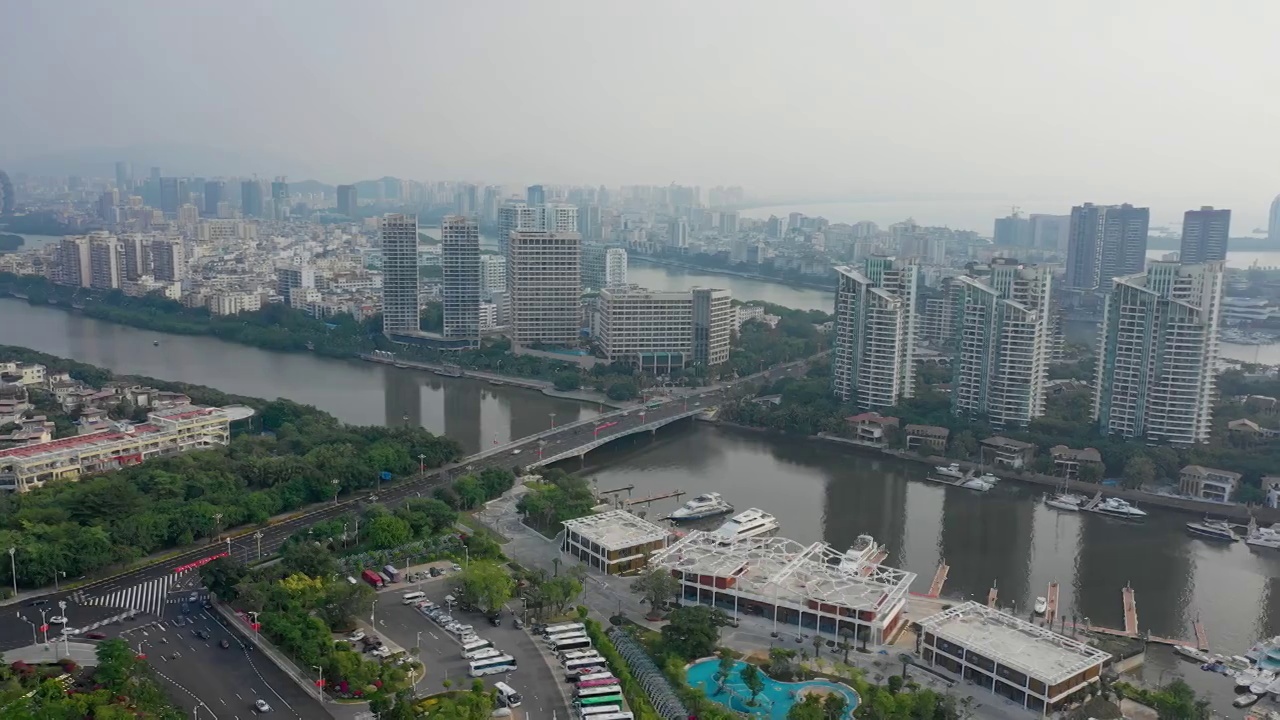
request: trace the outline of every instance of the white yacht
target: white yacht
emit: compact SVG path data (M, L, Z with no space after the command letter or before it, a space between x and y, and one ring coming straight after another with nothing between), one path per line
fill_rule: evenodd
M989 473L984 475L966 480L960 483L960 487L973 490L980 492L986 492L994 488L999 479Z
M967 474L963 471L958 463L952 463L947 466L935 466L935 473L944 478L965 478Z
M1257 527L1256 523L1251 520L1249 528L1249 532L1245 540L1246 544L1252 547L1276 549L1280 549L1280 523L1274 524L1272 526L1263 528Z
M884 547L876 543L872 535L864 534L858 536L854 544L842 555L837 566L842 570L853 572L860 571L865 565L877 563L883 558L885 551Z
M1147 516L1146 512L1132 505L1120 498L1106 498L1093 508L1092 511L1101 514L1128 520L1141 520Z
M769 536L779 531L779 524L774 516L757 508L751 508L732 517L713 533L719 540L720 544L727 544L746 539Z
M1188 646L1175 646L1174 652L1190 660L1200 663L1206 663L1211 662L1212 658L1206 653L1194 647Z
M1078 512L1087 501L1087 497L1067 492L1063 492L1046 498L1044 503L1049 507L1069 512Z
M1186 528L1190 533L1206 539L1235 543L1240 539L1226 522L1209 520L1206 518L1203 522L1186 524Z
M731 513L735 510L732 506L723 499L719 493L712 492L700 495L687 502L669 515L668 519L675 521L690 521L703 519Z

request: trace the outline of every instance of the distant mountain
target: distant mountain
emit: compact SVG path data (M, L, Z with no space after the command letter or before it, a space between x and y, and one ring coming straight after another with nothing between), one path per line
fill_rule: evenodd
M289 181L289 189L291 193L300 193L304 194L319 193L323 192L327 195L333 195L336 191L336 186L326 184L322 182L314 180L306 180L298 182Z

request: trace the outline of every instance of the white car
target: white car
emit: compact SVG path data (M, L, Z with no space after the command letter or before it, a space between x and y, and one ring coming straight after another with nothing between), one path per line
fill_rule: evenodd
M349 635L347 639L351 642L356 642L364 639L365 635L364 631L358 630Z
M67 621L66 617L62 616L54 616L49 619L49 623L60 625L64 625Z
M474 627L468 624L464 625L460 624L455 627L450 628L450 631L457 635L464 635L473 633Z
M261 699L255 701L253 706L256 711L260 713L264 713L271 712L272 710L271 706L265 701Z
M392 654L392 652L389 647L384 646L374 649L370 654L377 657L382 657L384 658Z

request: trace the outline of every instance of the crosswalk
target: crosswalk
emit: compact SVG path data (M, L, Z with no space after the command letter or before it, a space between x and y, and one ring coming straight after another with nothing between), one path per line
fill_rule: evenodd
M165 576L148 581L135 586L100 595L78 591L70 596L71 600L81 605L125 608L154 615L161 616L168 599L169 590L176 584L183 573L172 573Z

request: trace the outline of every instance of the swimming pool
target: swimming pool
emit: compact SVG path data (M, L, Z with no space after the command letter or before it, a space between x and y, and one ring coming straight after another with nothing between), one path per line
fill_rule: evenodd
M847 713L851 714L860 702L857 693L847 686L824 680L816 680L793 683L777 681L761 673L765 681L764 689L757 699L757 705L753 707L747 705L750 695L741 680L740 673L746 663L738 660L725 684L726 689L721 691L714 676L718 668L718 659L709 659L692 664L687 671L689 686L703 689L708 698L739 712L743 712L773 720L784 720L791 707L802 698L797 699L796 694L803 690L817 688L837 693L845 697Z

